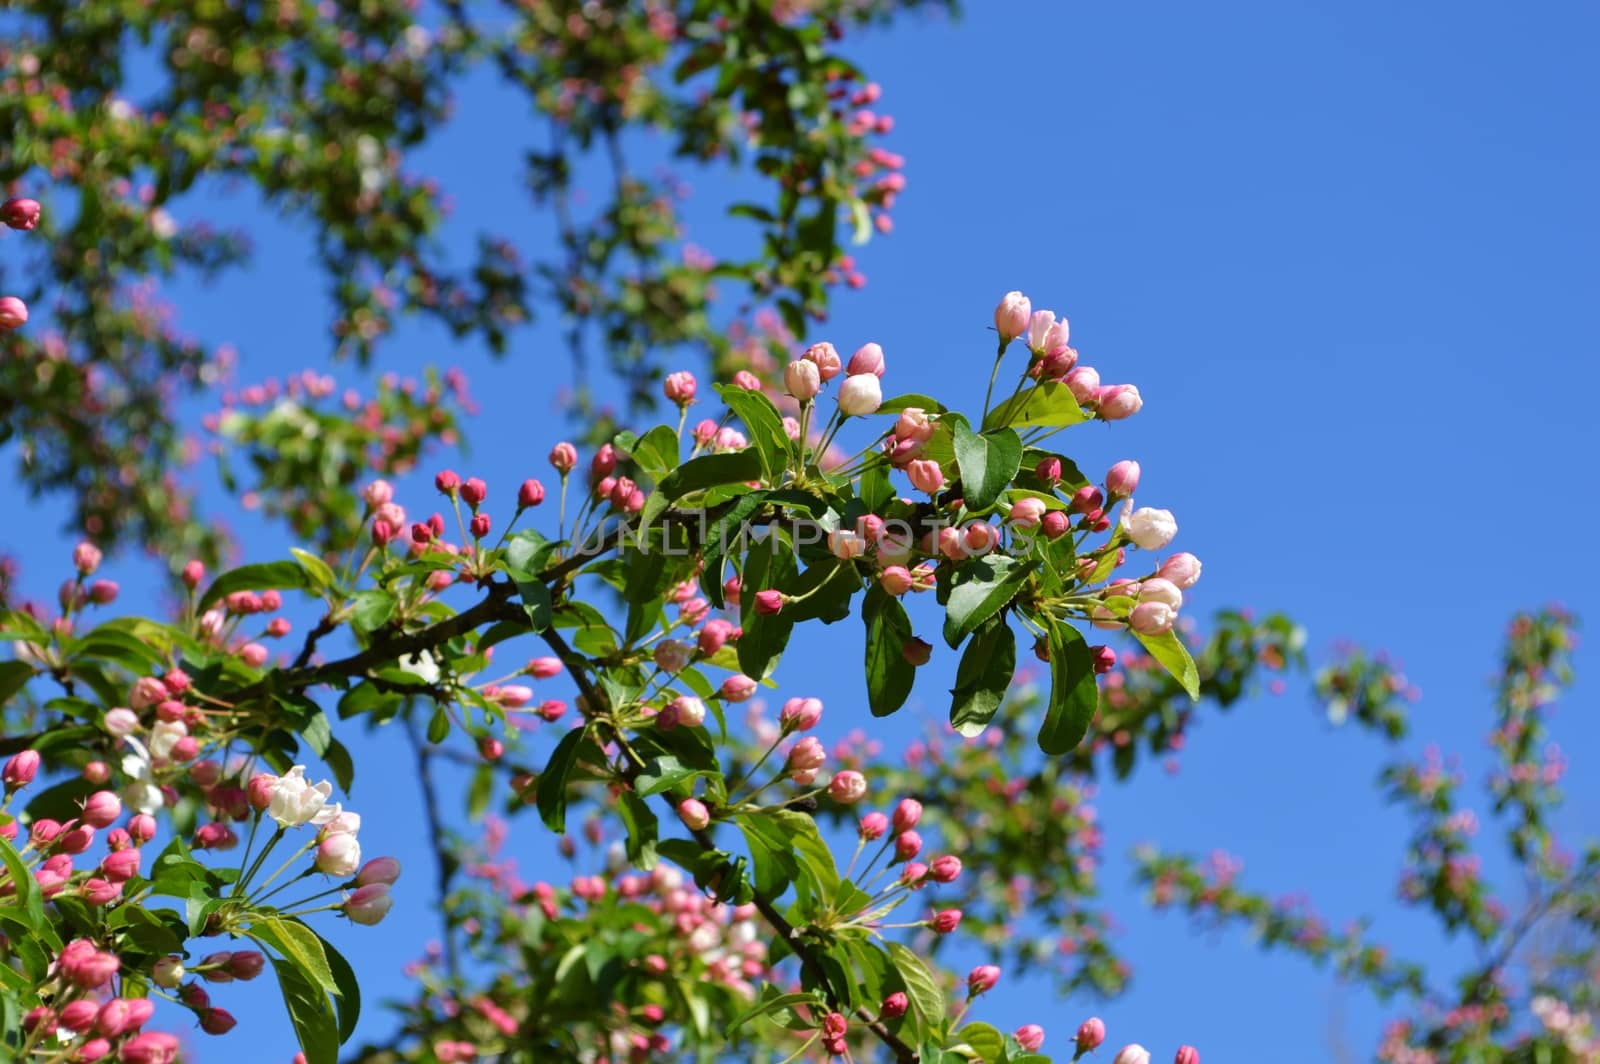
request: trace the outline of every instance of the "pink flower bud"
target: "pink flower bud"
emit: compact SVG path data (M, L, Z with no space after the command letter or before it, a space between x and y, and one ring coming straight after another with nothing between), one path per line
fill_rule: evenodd
M41 215L41 206L35 199L18 197L10 199L0 206L0 222L15 230L32 230L36 225Z
M861 773L851 770L846 770L835 774L828 787L829 796L836 802L842 805L850 805L861 801L866 795L868 785L866 779Z
M736 703L744 702L754 695L759 686L757 681L741 674L736 674L725 679L719 689L721 698L727 702Z
M134 842L140 845L147 843L153 838L156 832L156 822L151 815L140 813L130 819L126 829Z
M712 657L725 645L733 630L733 624L720 618L713 618L705 623L697 637L697 649L703 657Z
M1041 357L1067 349L1069 331L1066 319L1058 320L1054 312L1049 310L1037 310L1030 315L1027 333L1027 343L1034 355Z
M861 347L853 354L844 371L849 375L871 374L878 378L883 376L886 368L883 350L879 344L869 342Z
M1104 1043L1106 1033L1103 1021L1097 1017L1091 1017L1081 1025L1076 1035L1076 1046L1079 1054L1094 1050Z
M1070 501L1070 506L1073 511L1084 514L1088 514L1098 509L1103 505L1104 499L1099 489L1088 484L1076 491Z
M60 973L70 982L84 990L93 990L104 986L120 968L120 960L115 954L103 953L86 939L76 939L66 945L60 953L58 964Z
M1106 489L1113 499L1130 496L1137 488L1140 479L1141 469L1138 461L1124 460L1118 462L1111 467L1106 476Z
M1152 636L1161 635L1171 630L1176 619L1176 611L1163 602L1143 602L1136 606L1129 615L1129 625L1138 633Z
M448 497L454 498L461 484L459 475L449 469L437 474L434 482L437 491Z
M504 744L496 738L486 736L477 740L477 747L480 757L487 762L496 762L504 755Z
M995 310L994 321L1003 346L1026 332L1028 328L1032 312L1031 304L1028 298L1019 291L1013 291L1005 294Z
M119 593L119 584L109 580L96 580L88 588L88 600L97 605L107 605L115 601Z
M196 831L192 844L195 849L224 851L233 849L238 843L237 835L227 825L217 822L212 822L201 826Z
M181 1045L175 1036L162 1032L145 1032L123 1044L118 1053L119 1064L169 1064L176 1059Z
M497 689L493 700L500 706L508 708L520 708L529 704L534 699L534 692L531 688L524 685L501 685Z
M475 511L487 497L487 490L486 483L478 478L470 478L460 485L460 494L463 501L467 503Z
M82 898L90 905L101 906L109 904L119 898L122 892L121 884L111 882L103 878L91 877L83 882L80 889Z
M888 820L881 812L871 812L862 817L858 829L858 834L863 841L874 841L882 837L888 831Z
M79 543L75 548L73 554L74 565L79 574L86 577L92 575L100 566L103 556L101 551L91 543L85 541Z
M783 594L775 589L768 589L758 593L756 597L756 604L755 609L758 614L770 616L780 613L783 608L785 602Z
M963 539L967 552L975 556L981 556L993 550L998 543L999 534L995 526L984 521L974 521L965 526Z
M95 1021L95 1028L103 1035L113 1038L136 1029L153 1014L153 1004L147 999L133 999L113 998L105 1003L98 1011Z
M709 813L704 803L694 798L686 798L678 803L677 811L681 821L692 831L704 830L710 823Z
M1092 367L1080 365L1067 374L1065 381L1068 388L1080 404L1087 405L1095 399L1100 387L1100 378L1098 372Z
M392 501L394 493L392 485L388 481L381 479L376 479L365 486L362 493L364 501L370 509L375 510L387 503Z
M740 370L735 373L732 380L734 386L741 389L751 391L762 391L762 385L760 379L748 371Z
M614 473L617 463L617 457L615 449L609 442L601 445L591 460L590 469L591 478L597 480L610 476Z
M226 970L233 979L244 981L252 980L261 974L265 967L266 959L262 953L252 950L231 952L225 963Z
M826 759L825 751L820 741L814 737L809 736L800 740L789 754L786 765L788 770L801 772L819 769L824 763Z
M841 358L833 344L825 341L810 345L801 356L804 360L813 363L817 368L821 380L825 382L831 380L841 372Z
M841 387L838 398L839 407L842 413L848 416L864 416L874 413L882 403L881 387L877 376L872 373L857 373L847 377Z
M986 992L994 987L1000 978L1001 972L997 966L991 965L980 965L971 970L967 978L967 984L969 996L976 996Z
M524 509L540 505L545 497L545 490L541 482L535 479L526 479L520 486L518 492L518 507Z
M663 382L663 393L669 401L679 406L686 406L693 402L697 389L697 382L693 373L686 371L678 371L668 375Z
M192 590L204 579L205 569L204 564L196 560L191 560L185 564L181 572L181 578L184 584Z
M959 877L962 870L962 863L959 858L953 855L944 855L934 860L930 865L929 875L935 882L944 883L950 883Z
M1013 504L1009 515L1009 519L1013 528L1026 533L1030 533L1039 527L1047 508L1043 500L1030 496L1019 499Z
M1034 1024L1026 1024L1014 1030L1014 1036L1021 1047L1026 1051L1030 1053L1036 1052L1043 1044L1045 1033L1041 1026Z
M0 297L0 330L10 330L18 328L27 322L29 315L27 306L20 298L13 296Z
M681 671L690 663L691 651L688 645L676 640L665 640L658 644L653 654L654 663L665 673L675 674Z
M96 828L107 828L120 817L122 810L122 802L117 795L109 791L99 791L91 795L85 802L83 808L83 821Z
M360 886L344 902L342 909L352 922L362 925L370 926L379 923L392 907L393 901L388 884L380 882Z
M141 858L141 850L134 848L129 848L110 853L101 861L100 869L105 878L115 883L125 882L139 873Z
M1106 674L1116 667L1117 660L1116 651L1108 646L1100 645L1090 647L1093 671L1097 674Z
M1099 406L1099 417L1108 421L1124 419L1137 413L1142 407L1142 399L1137 388L1132 385L1117 385L1101 388L1097 394Z
M894 830L898 833L909 831L920 822L923 812L923 805L915 799L905 798L899 802L893 814L892 822Z
M1070 531L1070 519L1064 511L1052 510L1044 515L1041 521L1041 528L1046 538L1052 540L1056 539Z
M943 473L938 462L925 459L910 462L906 469L908 477L915 488L930 495L938 494L945 482Z
M879 582L885 591L892 595L902 595L911 590L913 586L913 580L911 574L905 567L896 565L885 568L879 577Z
M353 876L360 866L360 848L355 834L341 833L324 836L317 846L315 866L319 872L338 878Z
M779 723L786 732L811 730L819 721L824 709L823 704L818 698L796 698L786 701L780 712Z
M571 471L577 464L577 453L575 447L569 442L560 442L553 447L549 454L548 459L550 463L563 477Z
M1197 1049L1192 1046L1184 1045L1179 1048L1175 1057L1175 1064L1200 1064L1200 1056Z
M111 774L111 768L105 761L89 761L82 770L82 777L88 782L95 784L104 784L109 781Z
M790 362L784 372L785 390L792 396L802 402L812 399L820 392L821 380L819 369L815 363L803 359Z
M938 934L948 934L954 932L959 925L963 915L960 909L948 909L936 913L929 923Z
M137 714L125 707L117 707L107 711L103 719L104 726L109 733L118 738L125 737L138 729L140 721Z
M1167 559L1158 570L1158 576L1169 581L1179 589L1187 590L1197 583L1201 574L1201 563L1197 557L1187 552L1182 552Z
M1134 1044L1129 1044L1119 1051L1113 1060L1113 1064L1149 1064L1151 1057L1150 1053L1140 1045Z
M95 1018L99 1011L99 1007L96 1002L84 999L77 999L61 1007L57 1023L69 1030L80 1033L87 1031L93 1026Z
M922 408L909 407L901 412L895 424L893 432L896 438L902 441L911 441L921 444L931 439L936 429L936 424Z
M670 711L680 725L687 727L698 727L703 724L706 716L706 708L704 702L694 696L679 696L670 703L665 712Z
M919 853L923 844L920 834L914 831L906 830L898 833L894 843L895 860L901 862L909 861Z
M1162 602L1175 611L1181 607L1183 600L1182 592L1169 580L1159 577L1153 577L1140 583L1138 597L1139 602Z
M233 1029L237 1022L233 1015L222 1008L210 1008L201 1013L199 1022L202 1030L208 1034L217 1035L224 1035Z
M397 881L401 873L400 861L392 857L380 857L368 861L360 870L355 880L358 888L375 884L392 885Z
M8 790L15 790L25 786L33 781L40 767L41 759L38 753L30 749L21 751L8 759L0 776Z
M905 1015L909 1006L909 1002L906 994L902 992L896 992L885 998L880 1010L881 1019L895 1019Z

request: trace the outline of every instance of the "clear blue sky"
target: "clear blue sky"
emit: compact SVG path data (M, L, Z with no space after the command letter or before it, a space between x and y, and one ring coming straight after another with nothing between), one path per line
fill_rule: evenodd
M1242 604L1293 612L1319 652L1341 635L1393 649L1423 693L1415 735L1461 752L1470 780L1483 777L1490 673L1503 624L1515 609L1559 599L1582 613L1597 602L1592 529L1600 522L1592 415L1595 295L1600 286L1599 12L1591 5L1308 3L1093 5L1039 1L974 5L961 22L919 18L854 43L898 124L888 144L910 160L893 236L864 250L867 290L842 297L823 336L847 350L870 338L886 347L892 391L972 395L988 364L988 316L998 294L1015 287L1072 318L1074 343L1108 380L1138 383L1147 405L1132 422L1080 427L1062 439L1087 472L1135 456L1146 470L1139 501L1175 510L1182 546L1206 562L1192 611ZM1298 686L1201 721L1177 778L1146 774L1101 802L1112 853L1141 841L1244 856L1243 884L1277 893L1308 889L1334 924L1365 914L1407 954L1457 958L1463 951L1392 900L1407 823L1382 809L1371 786L1380 750L1371 738L1326 726ZM1136 968L1133 991L1112 1004L1057 1000L1042 983L999 997L983 1014L1003 1027L1042 1022L1054 1052L1086 1014L1104 1015L1114 1044L1138 1039L1164 1061L1186 1040L1213 1062L1368 1060L1386 1013L1297 959L1258 955L1238 936L1195 937L1182 919L1141 912L1119 857L1106 872L1107 893L1128 895L1118 947ZM498 364L429 328L409 326L378 369L462 363L484 407L470 461L451 460L501 490L544 469L542 457L563 426L551 397L569 368L551 332L524 333ZM256 269L179 295L191 331L240 345L246 381L298 368L324 345L325 307L304 227L260 229ZM338 927L376 999L406 990L397 970L433 934L428 870L406 763L366 761L353 796L368 853L395 852L410 864L398 908L380 932ZM465 249L480 224L544 234L517 197L516 136L526 113L482 81L464 96L457 122L430 153L460 207L450 241ZM1579 684L1557 722L1572 763L1563 828L1597 831L1599 723L1588 713L1597 656L1582 648ZM252 1027L212 1049L243 1061L287 1060L294 1048L267 982L218 992ZM32 594L47 594L64 559L51 504L7 525ZM828 701L830 735L867 719L853 667L805 691ZM945 709L939 697L954 661L939 656L891 735ZM518 828L531 875L550 860L530 817ZM280 531L242 526L253 557L282 553ZM250 204L217 196L208 217L255 224ZM856 628L808 641L854 663ZM724 227L707 218L689 237L714 248ZM130 590L141 587L137 558L113 566ZM708 202L724 194L713 181L694 179ZM399 743L382 741L378 756L403 757ZM361 1031L384 1031L375 1008Z

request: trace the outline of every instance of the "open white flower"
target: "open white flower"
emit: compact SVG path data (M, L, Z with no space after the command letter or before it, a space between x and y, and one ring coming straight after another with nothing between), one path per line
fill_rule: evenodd
M149 754L143 744L136 738L129 736L123 740L134 751L125 755L122 762L123 773L129 778L129 782L124 788L121 796L125 807L146 815L152 815L164 805L164 794L154 780Z
M314 821L327 805L332 790L331 783L325 780L312 786L304 777L305 766L297 765L275 781L267 812L281 827L297 827ZM337 815L339 810L336 805L326 819Z

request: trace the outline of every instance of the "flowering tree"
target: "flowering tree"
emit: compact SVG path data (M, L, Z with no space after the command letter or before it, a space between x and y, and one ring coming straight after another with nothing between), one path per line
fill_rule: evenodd
M986 1023L985 998L1001 981L1036 971L1072 993L1114 994L1127 982L1097 874L1107 830L1094 809L1096 783L1180 751L1195 717L1302 667L1303 634L1289 618L1223 611L1203 638L1180 612L1201 562L1168 549L1178 529L1169 511L1135 505L1137 462L1087 477L1065 452L1066 429L1136 415L1141 395L1080 362L1065 320L1009 292L994 310L995 355L986 381L892 382L883 347L793 343L835 284L861 283L837 231L887 231L901 161L880 147L879 89L830 50L845 25L888 17L895 3L515 5L493 20L446 2L430 22L404 4L117 4L28 3L0 60L4 179L35 181L0 208L29 261L0 303L0 420L33 487L73 490L78 543L54 606L0 597L3 804L0 808L0 1041L16 1060L170 1062L234 1028L227 983L273 978L306 1061L849 1059L1004 1064L1083 1058L1108 1037L1086 1005L1066 1031ZM1548 828L1563 762L1546 748L1547 708L1566 675L1571 619L1550 610L1514 621L1496 702L1494 803L1529 896L1498 897L1482 874L1446 760L1390 764L1379 783L1417 822L1401 894L1480 946L1482 963L1448 976L1241 887L1237 860L1139 854L1149 899L1325 962L1394 1003L1398 1017L1376 1055L1394 1063L1600 1061L1593 1023L1600 847L1569 854ZM584 447L550 436L547 472L495 488L433 462L433 493L406 496L390 483L468 425L475 408L459 372L342 393L316 372L239 389L206 424L226 482L294 537L284 556L221 567L222 540L175 475L177 388L211 386L228 358L175 332L150 282L238 262L244 240L178 221L184 194L217 177L249 182L272 209L313 219L334 292L334 345L367 360L402 310L497 344L541 305L567 316L575 357L597 345L624 383L624 414L606 418L583 396ZM407 157L441 123L450 86L487 63L549 123L552 143L529 154L530 190L559 218L559 248L532 261L492 237L467 270L438 253L439 190L407 173ZM680 248L671 178L644 179L626 165L630 129L665 128L685 158L752 162L772 199L730 208L759 228L764 251L745 263ZM418 991L384 1044L354 1044L364 965L328 941L330 922L381 923L398 889L438 893L441 943L411 969ZM825 712L788 645L802 627L828 626L874 718L900 713L933 653L958 662L948 712L903 752L858 732L829 750L814 733ZM412 743L439 861L436 884L360 848L361 813L343 804L354 781L374 773L359 730L397 723ZM1407 731L1407 685L1385 661L1353 653L1315 676L1327 710L1394 742ZM101 548L137 541L171 564L177 603L124 613ZM558 837L577 874L526 880L506 854L506 833L527 823ZM585 215L571 197L574 169L593 153L611 170L612 192ZM750 323L711 318L712 278L779 310ZM158 42L160 86L135 94L122 62L129 38ZM472 768L465 794L445 794L431 771L443 761ZM1114 1064L1147 1064L1150 1054L1119 1031ZM952 941L988 952L978 966L949 964ZM487 826L469 838L447 829L458 808Z

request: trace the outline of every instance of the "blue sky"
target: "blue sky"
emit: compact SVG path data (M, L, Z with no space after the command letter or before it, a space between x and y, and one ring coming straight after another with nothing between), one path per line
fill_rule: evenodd
M974 396L988 370L990 309L1013 287L1072 319L1074 344L1107 380L1137 383L1146 408L1129 423L1081 426L1060 439L1087 472L1131 456L1145 468L1139 501L1176 512L1180 545L1206 562L1190 611L1238 605L1291 612L1320 652L1341 636L1392 649L1423 693L1413 736L1462 753L1469 780L1483 777L1490 672L1510 612L1557 599L1582 612L1596 602L1592 530L1597 524L1593 300L1600 283L1600 82L1593 52L1600 16L1592 5L1305 3L1074 5L1041 1L974 5L960 22L917 17L852 45L898 123L887 146L908 156L908 188L895 211L896 231L858 256L870 285L840 299L822 337L847 350L876 339L889 356L888 390ZM1112 853L1146 840L1201 852L1220 846L1244 857L1243 884L1275 894L1307 889L1333 923L1368 914L1401 951L1426 960L1466 954L1392 899L1407 823L1381 807L1371 786L1382 751L1370 737L1329 727L1297 686L1200 721L1176 778L1146 773L1101 801ZM1137 1039L1164 1061L1186 1040L1214 1062L1369 1060L1386 1012L1294 958L1261 956L1237 935L1194 936L1180 917L1151 917L1134 902L1120 858L1107 869L1107 894L1128 897L1118 947L1136 968L1133 990L1112 1004L1059 1000L1041 983L998 997L981 1016L1005 1027L1041 1022L1055 1052L1084 1015L1104 1015L1114 1044ZM501 363L428 327L407 326L377 369L463 364L484 407L470 460L451 462L503 489L544 469L542 457L562 430L553 395L569 371L553 331L521 334ZM325 305L303 225L261 227L254 270L177 293L192 332L240 345L246 381L299 368L325 345ZM419 814L402 760L359 776L352 805L366 811L364 847L408 861L401 906L380 932L336 928L378 998L405 991L397 971L433 932ZM430 157L460 206L450 243L469 247L476 226L495 225L534 239L548 230L521 204L514 138L526 111L477 82ZM1598 724L1586 714L1597 658L1586 646L1557 728L1572 762L1563 828L1596 832ZM29 591L46 595L65 559L53 525L62 508L18 503L31 519L8 522L7 544L25 563ZM287 1060L294 1050L268 985L222 987L215 998L250 1022L246 1060ZM854 669L802 668L789 663L829 705L826 735L867 719ZM945 711L940 696L955 662L944 654L924 674L889 738ZM805 652L857 660L856 628L808 637ZM248 203L218 195L206 209L211 221L257 223ZM550 860L531 818L518 826L530 875ZM254 558L282 552L279 530L241 526ZM726 228L706 216L689 237L714 248ZM131 592L148 585L130 557L112 566ZM690 178L707 202L727 193L715 179ZM375 759L403 758L400 743L379 739ZM385 1030L374 1009L362 1034Z

